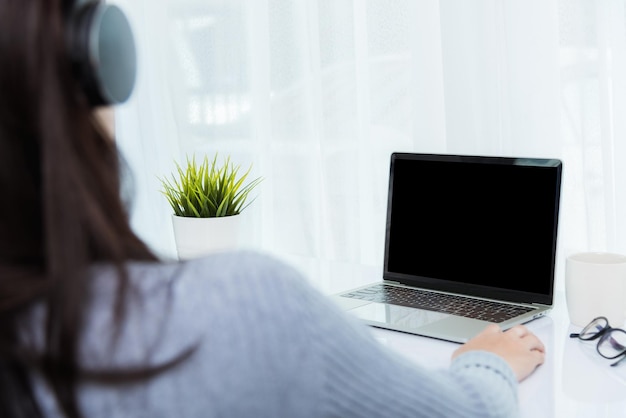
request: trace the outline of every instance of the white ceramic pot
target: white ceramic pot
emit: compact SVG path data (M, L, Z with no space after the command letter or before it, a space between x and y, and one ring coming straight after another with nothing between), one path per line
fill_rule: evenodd
M174 233L179 259L183 260L201 257L212 253L224 251L233 250L240 246L241 226L241 215L210 218L201 218L181 217L172 215Z

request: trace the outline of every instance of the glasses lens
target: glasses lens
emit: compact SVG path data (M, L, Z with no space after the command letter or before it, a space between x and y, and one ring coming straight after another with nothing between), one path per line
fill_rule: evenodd
M608 326L608 322L606 318L600 317L595 319L584 328L580 333L579 338L584 340L593 338L597 334Z
M619 329L612 329L606 334L602 337L598 344L598 352L603 356L607 358L614 358L626 352L626 331Z

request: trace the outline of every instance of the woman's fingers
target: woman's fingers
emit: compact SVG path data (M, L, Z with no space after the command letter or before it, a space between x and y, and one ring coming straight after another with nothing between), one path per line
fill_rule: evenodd
M510 333L524 340L527 347L531 350L535 350L544 353L545 351L545 347L539 338L528 330L528 328L523 325L518 325L511 328L506 332Z

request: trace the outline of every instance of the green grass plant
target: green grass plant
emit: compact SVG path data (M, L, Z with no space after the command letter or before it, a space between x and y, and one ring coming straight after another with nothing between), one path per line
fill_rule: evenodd
M250 192L262 181L260 177L244 184L252 169L252 165L240 175L240 166L231 162L230 157L226 158L223 164L218 164L218 156L216 153L212 160L205 156L201 164L196 163L195 156L191 158L187 157L185 168L175 161L177 171L168 178L159 178L163 187L162 191L173 209L175 215L183 217L205 218L230 216L239 214L254 200L249 200Z

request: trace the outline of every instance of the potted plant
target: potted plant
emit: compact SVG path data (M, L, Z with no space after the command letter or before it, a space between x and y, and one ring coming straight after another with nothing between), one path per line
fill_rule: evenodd
M161 178L162 191L174 212L172 216L175 240L179 258L186 259L198 257L212 252L236 248L239 244L241 212L253 201L249 201L250 192L262 181L258 178L244 184L252 168L252 164L246 172L240 173L240 166L233 164L228 156L222 164L218 164L218 154L211 160L206 156L200 164L196 163L195 156L187 159L185 167L175 162L177 170L170 178Z

